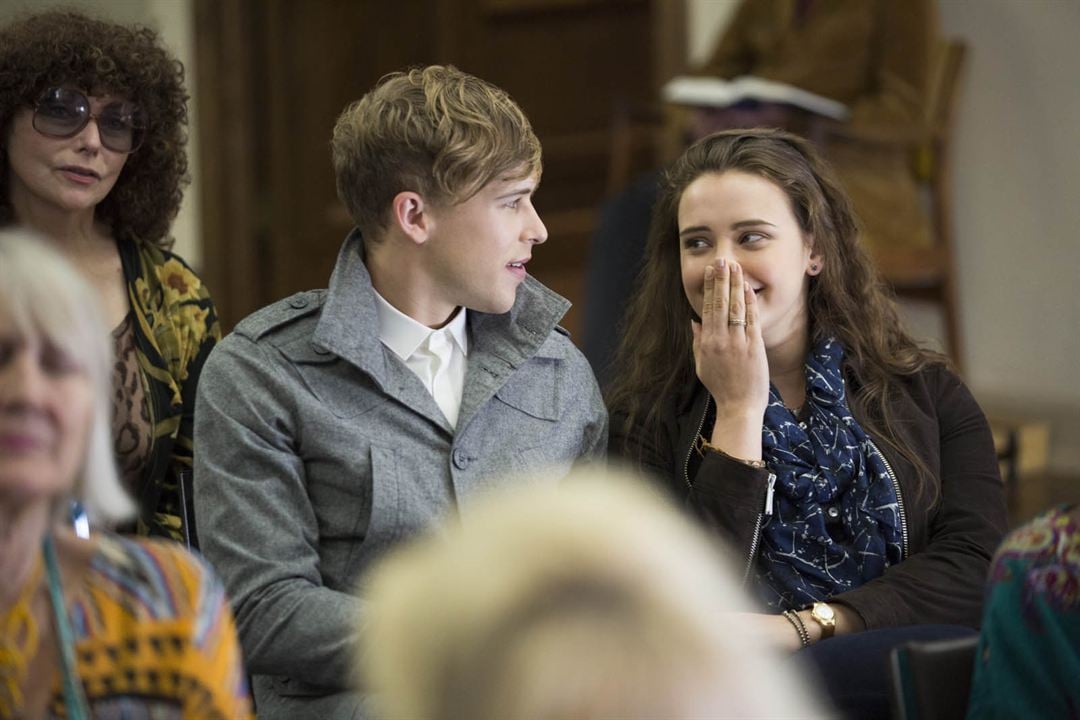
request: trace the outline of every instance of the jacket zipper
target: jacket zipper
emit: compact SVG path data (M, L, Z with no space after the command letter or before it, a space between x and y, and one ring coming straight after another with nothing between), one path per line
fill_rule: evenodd
M900 485L889 461L885 455L868 435L866 440L882 459L895 490L898 502L898 511L900 516L902 539L902 560L908 558L908 528L903 498Z
M756 520L743 578L744 587L748 580L753 566L753 562L759 545L762 525L765 517L772 516L776 477L771 471L768 476L765 502L763 510L758 516ZM684 461L684 479L688 488L692 490L693 486L689 479L689 463L698 438L701 434L711 401L711 396L706 399L705 407L701 416L696 434ZM900 515L903 519L903 511Z
M690 460L697 444L697 438L700 437L708 410L712 401L711 396L707 396L706 404L699 422L698 428L684 462L684 479L688 488L692 489L693 487L689 479L688 469Z
M775 485L777 479L775 474L770 472L768 476L765 504L762 512L758 514L745 567L742 584L745 587L750 577L758 547L760 543L760 538L764 517L773 515L773 505Z

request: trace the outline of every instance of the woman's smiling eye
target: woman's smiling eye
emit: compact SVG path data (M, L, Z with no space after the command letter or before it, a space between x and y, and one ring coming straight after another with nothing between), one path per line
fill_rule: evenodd
M740 244L752 244L767 238L764 234L756 232L747 232L740 237Z
M688 237L683 239L683 247L688 250L692 250L705 248L709 246L708 240L702 237Z

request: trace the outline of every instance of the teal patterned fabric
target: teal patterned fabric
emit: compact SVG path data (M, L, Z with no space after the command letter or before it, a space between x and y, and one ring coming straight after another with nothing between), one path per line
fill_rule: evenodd
M967 718L1080 718L1080 526L1077 515L1064 506L1055 508L1011 533L996 553L991 569Z
M903 560L902 530L897 488L879 451L852 415L847 405L843 369L844 351L839 341L831 339L820 342L810 353L806 363L806 419L801 423L783 402L773 385L763 427L763 458L777 479L773 513L764 524L758 566L761 591L766 604L777 609L797 609L852 589L883 574L886 567Z

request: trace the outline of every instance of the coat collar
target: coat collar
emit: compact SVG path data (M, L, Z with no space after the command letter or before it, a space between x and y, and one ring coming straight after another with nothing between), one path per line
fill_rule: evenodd
M376 381L383 383L387 377L386 358L379 338L375 296L370 275L364 261L363 243L359 230L354 229L345 239L338 256L320 318L312 339L315 346L329 351L371 374ZM498 315L469 311L468 322L470 337L469 362L500 365L513 369L532 357L563 357L558 347L545 342L571 305L568 301L529 276L519 287L514 305L509 312Z

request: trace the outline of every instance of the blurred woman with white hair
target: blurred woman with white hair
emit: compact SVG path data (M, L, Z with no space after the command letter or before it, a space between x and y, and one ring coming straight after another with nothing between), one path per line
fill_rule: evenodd
M614 473L585 472L556 487L543 483L491 496L465 511L462 523L398 551L377 567L361 591L366 601L359 673L377 718L500 720L695 718L828 718L793 664L744 630L749 605L733 566L703 534L649 488Z
M232 618L220 584L206 565L169 541L132 541L97 530L84 539L76 535L66 517L73 500L83 505L94 528L107 527L130 516L135 509L119 482L113 454L110 419L110 350L96 296L85 280L41 239L12 231L0 232L0 579L0 718L250 717L246 683Z

